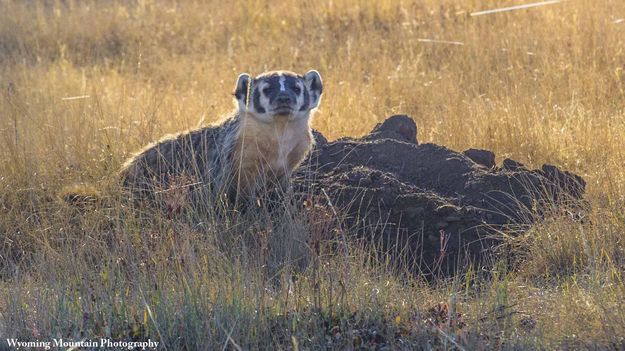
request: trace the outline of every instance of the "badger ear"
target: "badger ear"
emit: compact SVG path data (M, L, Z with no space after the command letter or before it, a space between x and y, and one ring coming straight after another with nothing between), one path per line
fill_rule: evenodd
M245 106L247 98L248 92L248 88L251 80L250 75L246 73L241 73L238 77L234 93L234 95L238 102L244 104Z
M321 96L323 92L323 86L321 77L319 73L315 70L309 70L304 76L305 83L309 91L310 97L309 109L316 108L319 104Z

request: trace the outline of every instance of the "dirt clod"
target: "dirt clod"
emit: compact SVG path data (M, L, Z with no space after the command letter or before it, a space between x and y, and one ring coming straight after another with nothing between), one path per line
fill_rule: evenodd
M405 115L395 115L388 118L382 123L377 124L371 132L361 140L369 141L381 139L392 139L409 143L418 144L417 139L417 127L415 122L409 117Z
M479 149L472 149L474 148L463 151L465 152L462 153L476 163L484 166L490 169L496 167L495 158L495 154L491 151Z

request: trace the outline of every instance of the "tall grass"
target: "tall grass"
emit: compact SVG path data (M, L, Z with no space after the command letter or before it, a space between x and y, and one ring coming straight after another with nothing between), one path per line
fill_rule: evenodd
M470 12L522 3L518 1L396 1L248 2L236 0L227 3L195 1L2 1L0 9L0 336L30 339L60 337L76 340L99 337L160 340L168 349L343 348L389 343L393 348L623 348L624 338L625 194L625 22L625 2L573 0L545 7L474 17ZM520 259L516 267L496 266L486 278L474 270L435 284L424 284L419 277L394 270L390 263L352 241L346 250L336 250L334 218L327 224L326 214L285 206L282 219L269 214L238 220L210 218L200 224L155 215L149 224L120 200L114 185L116 170L131 152L164 134L214 122L233 108L230 94L239 72L257 73L278 68L301 72L314 67L324 76L325 95L312 125L330 138L362 135L391 113L408 113L417 121L419 142L435 142L458 150L481 146L534 167L549 161L586 177L591 210L581 222L564 217L550 218L509 244ZM89 183L111 199L82 213L58 203L56 196L65 185ZM461 46L418 39L457 41ZM331 238L316 246L315 237Z

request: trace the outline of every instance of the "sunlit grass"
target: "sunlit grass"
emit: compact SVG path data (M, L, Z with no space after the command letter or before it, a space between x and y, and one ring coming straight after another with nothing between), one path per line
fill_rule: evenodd
M375 329L389 342L395 334L419 344L442 348L458 343L468 349L517 347L623 347L625 239L625 21L624 1L568 1L538 8L472 17L471 12L526 3L522 1L403 1L235 2L82 1L0 2L0 272L0 336L82 338L86 337L159 338L171 349L203 345L251 348L272 346L314 348L340 333L336 348L357 343L354 330ZM535 168L548 162L582 175L588 183L588 199L593 209L581 223L558 217L540 224L510 246L525 259L515 271L502 268L487 278L471 272L431 286L414 277L393 272L389 264L351 242L349 256L329 249L317 259L314 250L303 253L310 262L302 268L281 255L289 268L268 278L262 255L230 256L217 246L224 232L222 227L180 228L166 218L158 218L147 228L115 197L114 175L126 157L146 143L168 133L215 122L234 108L231 95L238 74L244 71L254 74L276 68L303 72L314 67L324 77L325 95L312 125L330 138L363 135L391 113L408 113L417 122L419 142L435 142L460 151L472 147L492 149L500 160L508 156ZM78 183L91 184L112 198L104 208L83 215L60 204L56 196L63 187ZM449 324L438 331L429 313L440 301L461 312L465 327L458 331ZM249 224L226 228L236 238L265 231ZM301 222L297 233L313 234L316 226ZM294 286L288 283L292 268L299 277Z

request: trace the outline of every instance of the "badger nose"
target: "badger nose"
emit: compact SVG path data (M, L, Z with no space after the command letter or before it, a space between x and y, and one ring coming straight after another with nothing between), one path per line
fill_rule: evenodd
M292 103L292 101L291 97L287 94L281 94L276 97L276 104L281 105L288 105Z

